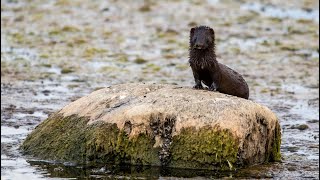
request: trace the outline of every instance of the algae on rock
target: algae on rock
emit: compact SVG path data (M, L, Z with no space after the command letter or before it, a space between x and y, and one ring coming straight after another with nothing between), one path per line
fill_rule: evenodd
M21 147L24 152L43 159L70 161L78 163L87 163L91 162L119 164L123 163L143 165L151 165L183 168L229 170L254 164L280 160L280 151L281 135L279 123L277 117L267 108L251 101L215 92L194 89L172 85L164 85L133 83L112 86L98 90L71 103L42 122L27 138Z

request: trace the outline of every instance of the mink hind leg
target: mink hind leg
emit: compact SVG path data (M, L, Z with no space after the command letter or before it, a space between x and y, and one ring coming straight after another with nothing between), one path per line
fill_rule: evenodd
M217 91L218 87L216 83L215 82L211 82L213 83L209 86L209 90L212 91Z

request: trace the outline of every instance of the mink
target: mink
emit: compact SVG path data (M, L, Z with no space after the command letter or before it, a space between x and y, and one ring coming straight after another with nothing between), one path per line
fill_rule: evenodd
M207 26L199 26L197 27L191 28L190 33L189 61L193 74L195 82L194 89L204 89L202 83L207 86L210 91L217 91L222 93L231 95L247 99L249 98L249 88L246 82L242 76L237 72L225 65L218 62L216 57L215 50L215 33L213 29Z

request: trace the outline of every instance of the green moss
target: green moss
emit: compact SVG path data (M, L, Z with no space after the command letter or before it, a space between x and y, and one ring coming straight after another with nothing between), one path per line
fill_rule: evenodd
M80 45L88 43L87 42L87 40L83 38L75 37L77 38L72 39L68 42L67 43L68 46L71 47L79 46Z
M40 66L48 68L51 68L53 66L50 64L43 63L41 64L40 65Z
M41 58L48 59L50 56L47 54L41 54L39 57Z
M120 71L120 69L116 67L108 66L101 66L103 67L99 68L98 72L105 73L109 73L113 72Z
M259 15L258 13L251 11L249 12L245 15L240 16L237 18L237 22L240 24L248 23L249 22L257 18Z
M69 0L59 0L55 2L55 5L58 6L70 6L71 4Z
M157 148L153 148L153 144L155 143L154 139L150 138L147 134L140 134L136 137L129 139L122 130L118 137L117 145L116 148L116 152L120 155L117 157L119 157L123 158L127 160L127 163L149 165L149 164L160 165L160 161L158 157L158 153L159 149Z
M103 33L103 37L107 38L111 36L112 34L112 32L110 31L104 31Z
M268 40L265 40L260 44L266 46L270 46L270 42L269 44Z
M128 62L128 57L126 55L122 55L120 56L119 56L117 61L120 62L124 63L127 62Z
M67 87L70 89L76 88L80 86L77 84L69 84Z
M61 31L68 32L76 32L80 31L77 27L71 26L67 26L69 25L62 27Z
M243 15L245 16L241 16L237 18L237 22L240 24L248 23L248 22L252 20L257 16L249 15Z
M171 48L163 48L162 50L161 48L161 53L165 54L168 53L172 53L173 49Z
M26 40L25 36L23 34L19 33L13 33L12 35L13 41L17 42L18 43L24 43Z
M276 80L272 80L271 83L276 86L281 86L282 84L282 82Z
M281 129L279 124L277 124L277 127L275 129L274 137L272 145L272 149L269 157L268 153L267 156L266 160L270 162L281 161L281 154L280 150L281 142Z
M143 64L147 62L145 59L141 58L137 58L133 61L137 64Z
M167 40L171 39L172 42L172 39L175 43L175 39L174 38L178 35L180 34L175 30L171 29L167 29L169 30L163 31L158 32L157 36L162 39L163 38L167 38Z
M217 169L224 170L229 170L234 167L237 160L238 143L235 137L227 130L220 130L217 128L213 129L210 127L205 127L198 130L194 128L190 128L182 129L180 134L173 137L172 148L171 146L172 159L170 165L174 167L195 168Z
M284 45L280 46L281 51L282 50L289 51L295 51L299 50L299 47L297 47L293 45L285 44L287 45Z
M197 22L192 21L188 23L188 26L191 27L196 27L197 26Z
M97 54L99 54L106 53L107 51L106 49L94 48L87 48L84 52L83 57L91 57Z
M1 60L1 69L4 68L8 67L8 62Z
M125 163L149 165L150 164L160 164L158 157L158 148L153 148L154 140L146 134L141 134L136 137L129 138L124 132L119 130L115 124L109 124L101 122L89 125L87 125L88 119L75 116L63 117L61 115L55 114L36 127L34 131L28 136L21 147L25 154L31 154L43 159L60 160L70 161L80 163L86 163L90 162L99 163Z
M149 4L146 4L142 6L139 8L140 13L141 12L147 12L151 11L151 8Z
M260 90L260 93L269 93L270 91L270 89L266 88L264 88Z
M34 19L31 20L35 21L38 21L42 19L43 19L44 15L43 13L35 13L37 14L33 14L30 16Z
M167 42L170 44L178 43L176 42L178 41L174 38L170 38L166 40L168 41Z
M18 16L13 20L16 22L20 22L24 20L24 16L18 15L20 16Z
M183 71L188 69L191 67L187 64L177 64L176 68L179 70Z
M34 131L28 136L21 147L22 150L26 153L35 155L40 158L46 159L59 160L72 160L76 159L79 160L84 161L83 156L85 149L84 142L87 136L85 131L78 131L86 125L87 121L83 118L77 118L74 116L66 118L61 118L63 117L55 115L50 117L42 123L36 127Z
M72 162L85 163L91 162L98 163L124 163L148 165L160 165L160 161L158 156L159 148L154 148L155 140L150 135L142 133L134 137L129 138L124 131L118 129L116 124L109 124L101 122L87 125L88 119L84 118L78 118L77 116L63 117L59 114L55 114L36 127L34 131L28 136L20 148L27 154L31 154L44 159L74 161ZM211 169L218 166L219 169L228 169L233 166L236 160L237 148L237 144L233 136L227 131L213 130L210 128L203 128L198 131L192 128L181 130L181 134L174 136L171 150L172 154L171 166L187 168L206 168Z
M40 74L39 74L36 76L29 77L35 80L42 79L47 79L55 75L55 73L51 72L44 72Z
M237 47L231 47L230 50L232 53L237 54L241 53L241 50Z
M35 128L33 132L26 138L21 147L24 153L33 155L39 158L50 160L56 160L69 161L79 163L106 163L119 164L124 163L144 165L161 165L159 158L160 147L152 147L155 143L154 137L146 132L130 137L124 131L119 129L116 124L112 124L103 122L99 122L88 125L88 119L84 117L80 117L74 116L64 117L57 113L51 116ZM168 167L223 170L232 170L238 167L237 158L239 143L237 138L228 130L222 130L218 128L204 127L200 129L190 128L183 128L180 133L172 137L172 143L170 148L171 158ZM279 161L281 158L280 149L281 139L280 126L278 125L276 129L273 141L267 155L266 161Z
M298 19L297 22L303 24L308 24L308 25L313 23L313 21L312 20L304 19Z
M66 26L60 27L51 29L48 34L52 36L61 35L64 33L73 33L81 31L76 27L68 25Z
M276 46L280 46L281 44L281 42L277 40L276 39L274 43Z
M157 72L161 70L161 67L155 64L151 63L149 64L147 64L146 67L143 68L144 71L143 72L147 73L151 70L153 72Z
M62 70L61 68L61 73L64 74L70 73L74 72L74 70L67 68L63 68Z
M178 57L174 54L171 54L167 53L169 54L164 54L163 57L167 59L171 59L176 58Z
M269 17L268 19L273 22L276 23L281 23L283 20L281 18L275 17Z

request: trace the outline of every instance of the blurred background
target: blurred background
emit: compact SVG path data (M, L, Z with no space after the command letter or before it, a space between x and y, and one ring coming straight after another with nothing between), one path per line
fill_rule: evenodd
M319 2L315 0L292 0L288 1L272 0L255 1L251 0L174 0L170 1L140 0L119 1L115 0L3 0L1 4L1 179L64 177L94 177L96 173L117 178L121 175L130 176L130 172L114 172L106 169L99 171L88 169L77 174L67 171L69 166L58 164L43 164L21 155L18 150L19 145L30 131L50 114L60 109L67 104L97 89L114 84L134 82L147 82L173 84L191 87L194 83L193 76L188 63L189 33L190 28L199 25L206 25L215 29L216 41L216 52L218 61L234 69L243 75L250 88L250 99L266 105L278 115L282 128L282 146L283 162L249 168L242 173L224 175L257 178L318 178L319 172L319 47ZM166 174L160 171L152 171L152 173L137 173L136 176L144 178L167 178ZM213 177L210 173L201 173L200 177ZM168 177L180 177L173 174Z

